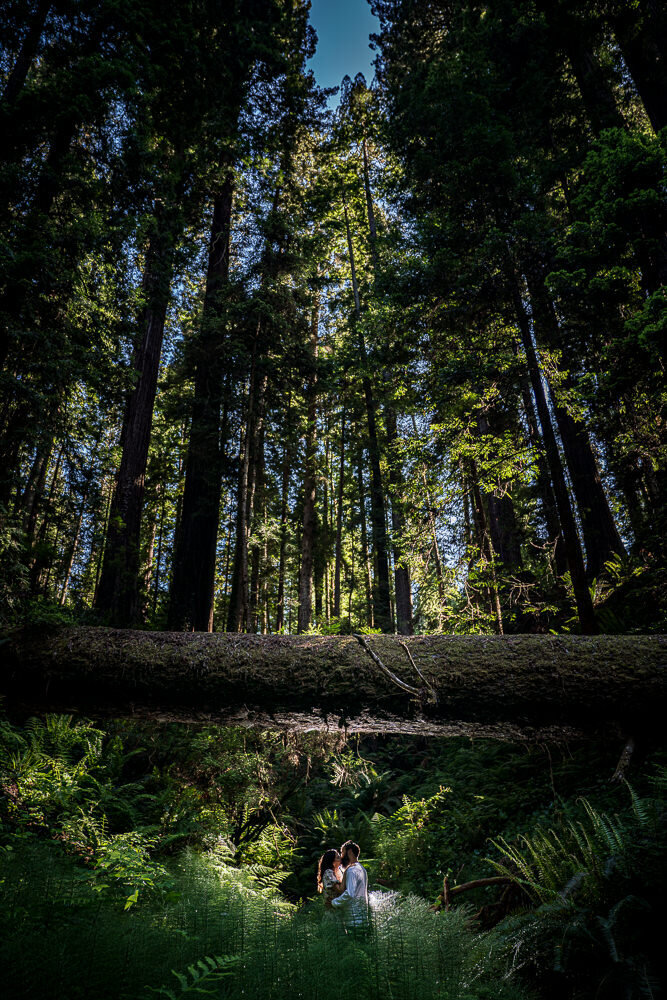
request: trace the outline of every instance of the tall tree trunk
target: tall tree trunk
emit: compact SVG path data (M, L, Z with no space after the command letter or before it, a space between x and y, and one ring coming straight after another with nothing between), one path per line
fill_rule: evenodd
M377 274L378 261L377 258L377 232L370 180L370 176L369 161L367 149L366 138L364 137L362 141L363 166L364 184L370 240L371 254L374 272Z
M656 133L667 125L667 24L664 6L658 3L623 3L607 17L653 128Z
M227 623L227 632L242 632L244 627L248 601L247 501L250 466L251 434L251 415L254 409L255 381L255 358L253 354L245 428L242 435L241 457L238 480L234 555Z
M68 557L66 562L63 582L59 602L61 606L65 605L71 578L72 571L79 543L80 537L90 485L90 478L86 484L80 507L74 534L70 547Z
M343 506L344 494L345 462L345 433L346 411L344 406L341 413L340 448L337 491L335 544L334 559L334 586L332 616L335 620L339 620L341 616L341 585L342 551Z
M265 481L265 433L263 415L263 411L260 416L253 452L253 466L252 487L249 498L248 511L249 539L258 534L257 528L261 515L264 522L266 513L265 506L264 487ZM247 632L256 633L258 629L258 623L260 592L261 558L263 545L256 537L252 545L252 556L250 564L248 619Z
M360 519L361 549L366 598L367 619L371 628L375 627L373 594L371 562L369 551L366 512L366 504L365 487L363 473L363 460L361 449L358 454L357 471L357 479Z
M607 128L625 128L625 122L617 103L614 93L605 78L599 61L594 53L583 45L576 36L576 32L568 33L567 52L587 114L593 129L596 134Z
M61 464L65 449L64 443L58 450L49 488L43 517L31 561L29 577L31 594L37 595L40 589L42 574L47 565L47 558L44 551L44 545L51 522L48 514L52 513Z
M503 620L499 592L495 577L494 555L492 549L491 541L487 518L479 485L475 463L470 461L470 479L474 503L473 507L477 528L480 551L483 560L488 567L491 574L491 581L487 589L490 609L496 620L496 629L498 634L503 634Z
M363 374L362 379L368 426L368 446L371 474L371 516L373 535L374 560L377 569L373 593L374 619L378 627L387 632L392 630L390 602L389 571L387 551L386 514L380 462L380 449L377 430L376 407L371 381L367 374ZM360 304L349 218L345 202L344 212L355 306L356 320L360 318ZM366 347L360 327L357 323L362 368L366 372Z
M310 627L312 616L313 571L316 527L316 456L317 439L316 435L317 409L317 371L319 311L319 297L316 297L313 307L310 336L310 349L312 372L308 380L307 397L307 423L305 441L304 498L301 543L301 555L298 594L298 609L297 632L302 633Z
M224 333L221 324L221 298L228 281L234 178L230 170L214 203L209 249L206 288L199 336L194 346L195 356L194 392L186 466L182 513L175 547L168 622L172 630L212 631L217 543L219 525L222 466L221 460L224 443L220 441L221 399L225 377Z
M553 553L555 575L560 578L566 572L567 563L562 532L555 499L551 483L549 470L538 428L528 373L521 375L521 391L524 413L528 430L528 440L535 454L537 472L535 486L541 504L547 532L548 543ZM512 349L518 355L519 347L515 342Z
M532 340L529 319L523 304L515 275L510 263L510 289L515 311L517 323L524 351L542 432L542 437L550 470L571 578L580 625L584 633L592 634L598 631L591 595L588 588L582 552L560 457L547 402L536 352Z
M40 501L44 492L49 464L53 448L54 440L53 434L41 440L38 445L23 494L21 503L24 519L24 532L27 546L32 543L35 531Z
M604 564L615 555L625 556L625 551L605 493L586 427L581 421L575 421L565 407L559 404L549 383L549 389L572 487L579 513L587 560L586 570L588 579L597 578L604 569ZM536 335L538 342L558 343L559 337L558 323L554 311L540 278L534 275L528 275L527 280Z
M156 554L154 579L152 599L152 613L154 617L156 613L160 584L164 529L166 498L166 492L163 485L160 490L161 496L158 536L157 555Z
M1 99L8 105L15 103L25 83L29 71L37 51L47 18L53 4L52 0L38 0L31 18L30 24L25 36L15 63L8 78Z
M234 558L227 626L227 631L244 631L249 625L249 584L248 543L256 480L258 453L262 432L264 396L267 382L266 375L260 375L258 357L261 328L258 323L254 341L249 382L245 432L243 436L237 495L237 513Z
M405 519L402 506L402 498L405 486L400 459L396 453L398 441L396 412L389 406L385 410L385 420L388 445L392 460L390 466L389 479L391 490L391 508L394 562L395 597L396 603L396 622L398 634L409 635L413 634L413 613L409 566L401 549L401 542L405 537Z
M580 518L586 553L586 572L589 579L597 578L604 570L605 563L616 555L625 556L626 552L615 522L606 496L588 434L584 424L575 420L565 408L557 405L554 398L554 406L560 435Z
M276 619L276 632L280 633L284 626L285 584L286 551L287 539L288 493L291 470L290 453L288 444L284 443L283 448L281 493L280 535ZM290 404L288 400L286 423L289 423L290 409Z
M520 541L513 504L508 492L509 483L498 481L497 490L486 494L488 514L488 530L494 553L507 569L519 569L522 564ZM481 412L476 419L480 435L494 437L487 415ZM489 450L489 457L497 457L492 446Z
M121 436L122 453L111 508L102 571L95 605L113 624L126 625L138 622L140 618L139 589L140 555L140 535L145 477L166 314L168 305L174 258L174 243L181 225L160 211L156 217L156 228L147 253L143 286L146 303L141 322L142 338L135 355L133 366L136 373L136 382L128 397Z

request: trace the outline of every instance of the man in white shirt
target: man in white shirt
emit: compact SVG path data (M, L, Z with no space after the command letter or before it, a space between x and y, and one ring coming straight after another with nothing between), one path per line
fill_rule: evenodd
M368 928L368 879L366 870L359 862L360 849L358 844L348 840L341 848L340 852L345 869L344 883L345 889L339 896L332 899L332 906L340 908L346 929L353 932L364 931Z

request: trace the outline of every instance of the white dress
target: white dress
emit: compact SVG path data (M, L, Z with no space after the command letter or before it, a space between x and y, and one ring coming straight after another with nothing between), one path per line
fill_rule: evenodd
M326 869L322 875L322 893L325 903L326 904L331 902L336 896L336 890L340 887L341 882L337 877L332 869Z

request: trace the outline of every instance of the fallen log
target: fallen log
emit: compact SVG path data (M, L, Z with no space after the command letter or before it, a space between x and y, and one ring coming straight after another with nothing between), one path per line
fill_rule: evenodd
M152 632L85 627L64 627L48 631L14 630L0 639L0 692L17 711L70 711L97 716L137 716L157 719L298 728L346 728L351 732L464 732L468 726L481 735L499 728L510 738L528 732L547 734L551 727L589 731L617 726L620 732L662 731L667 703L667 636L418 636L405 639L392 636L270 636Z

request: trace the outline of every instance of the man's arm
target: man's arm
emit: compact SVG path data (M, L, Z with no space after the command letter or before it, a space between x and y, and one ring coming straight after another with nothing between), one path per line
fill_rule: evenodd
M347 905L356 895L355 891L357 886L359 873L357 867L354 866L346 870L345 874L344 883L345 887L343 892L336 898L331 901L333 906Z

